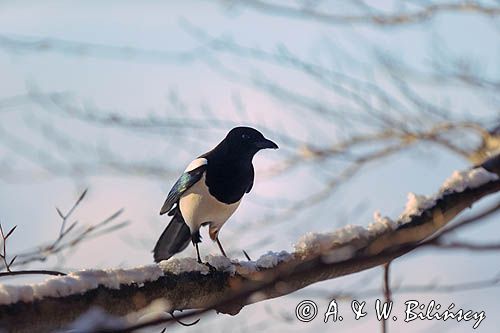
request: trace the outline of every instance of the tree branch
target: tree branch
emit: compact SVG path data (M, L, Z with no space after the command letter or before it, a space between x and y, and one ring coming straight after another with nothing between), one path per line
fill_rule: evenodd
M226 0L225 2L231 5L241 6L272 15L301 19L330 25L351 24L364 24L380 26L393 26L413 24L427 21L439 14L444 13L458 13L463 12L474 13L494 17L500 15L500 7L494 5L490 6L474 1L466 1L458 3L433 3L427 4L416 10L402 10L397 12L385 14L374 10L365 10L359 14L337 14L306 7L290 6L275 3L271 1L253 0Z
M285 295L314 283L362 271L391 261L419 247L421 242L439 230L463 211L487 195L500 191L500 154L475 168L457 175L467 178L479 172L487 178L453 185L448 180L433 199L432 203L409 213L405 211L397 221L392 221L387 218L379 219L367 228L353 227L359 233L351 237L340 237L347 233L345 228L331 234L320 234L312 243L295 247L295 251L286 259L270 265L258 266L258 260L250 270L251 262L231 262L210 271L205 265L197 270L181 271L178 267L192 258L176 259L164 262L157 266L149 266L148 270L162 269L159 275L142 279L130 270L113 271L98 271L93 273L91 286L69 293L64 282L85 284L85 272L70 273L67 277L52 278L53 285L60 283L60 297L37 295L32 300L5 302L7 296L1 295L0 316L0 326L12 331L32 331L35 326L39 332L51 330L65 326L93 306L99 306L108 313L120 316L143 308L154 300L161 298L169 302L169 311L185 309L203 309L176 316L177 321L212 310L235 315L245 306L260 301ZM140 325L152 325L174 320L170 319L156 319ZM124 283L112 279L122 276L135 276ZM131 331L134 326L116 331ZM115 285L109 286L108 277ZM224 258L216 257L218 261Z

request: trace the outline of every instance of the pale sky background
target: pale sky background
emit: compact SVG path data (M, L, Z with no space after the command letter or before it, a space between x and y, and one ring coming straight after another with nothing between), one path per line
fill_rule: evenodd
M296 214L285 221L273 221L264 228L257 223L248 228L249 222L259 221L279 208L269 200L301 198L311 188L318 187L318 180L307 167L276 178L263 177L266 168L290 154L290 148L265 131L284 132L295 138L319 142L348 129L322 124L305 113L269 96L248 82L234 80L220 73L211 61L212 57L245 76L270 77L314 98L341 105L316 84L300 79L293 72L228 55L192 53L201 43L188 31L194 27L214 37L225 36L243 45L273 52L279 44L291 52L353 76L369 75L383 88L391 89L375 65L372 50L374 46L416 68L427 68L433 57L444 51L473 61L487 77L498 79L500 72L499 30L475 15L442 15L422 26L380 29L369 26L331 26L261 14L252 10L228 9L216 1L142 2L120 1L0 1L0 37L50 38L165 52L162 58L129 58L114 54L72 54L66 51L26 52L0 47L0 100L22 94L34 89L40 92L69 92L79 103L135 117L166 113L171 118L206 118L207 106L219 118L235 124L250 124L263 129L264 134L278 143L283 149L261 152L254 160L257 172L256 186L221 233L221 239L232 256L242 258L240 249L247 249L254 258L270 250L291 250L296 238L308 231L327 231L346 224L369 224L374 211L396 218L404 207L407 193L432 194L453 171L469 166L464 160L433 147L419 146L396 156L370 165L349 183L342 186L324 203ZM173 170L162 179L105 173L76 178L53 176L33 179L30 175L39 171L30 161L0 145L0 164L26 171L26 178L14 180L0 176L0 220L5 227L19 225L8 247L12 253L55 238L60 226L55 206L68 209L84 188L89 187L89 195L74 216L83 222L96 222L124 206L123 218L132 221L126 229L85 243L67 258L65 269L124 267L152 263L151 248L169 219L157 215L166 194L178 175L192 158L213 147L231 127L225 125L209 130L190 131L183 134L176 130L155 136L144 134L129 136L127 132L108 128L93 128L32 104L0 110L0 141L7 134L15 134L35 149L46 144L35 127L42 123L94 148L107 147L127 161L152 160ZM472 254L464 251L444 252L422 250L397 260L393 265L393 280L403 284L454 283L490 278L498 273L497 254ZM168 331L201 331L207 329L222 331L272 331L307 332L325 328L320 316L306 325L293 318L295 306L305 295L300 293L246 307L237 317L213 316L204 318L194 328L176 327ZM452 302L465 309L485 310L487 318L477 331L497 332L496 315L500 309L498 287L450 294L395 295L395 310L402 314L404 300L415 299L425 302L434 299L445 307ZM457 115L496 116L498 112L459 88L435 90L422 84L420 92L429 99L451 105ZM380 286L382 282L381 268L375 268L366 272L315 285L304 290L327 292ZM390 323L392 332L448 331L471 332L472 323L418 321L408 324L399 321ZM331 330L357 332L379 330L379 325L372 314L356 323L346 314L342 323L327 324ZM499 229L493 220L478 227L461 231L470 240L495 239ZM175 110L169 101L169 93L175 91L185 105L185 111ZM72 157L86 162L95 160L95 156L74 150ZM218 253L217 247L205 240L201 249L205 253ZM310 297L325 311L329 300L315 295ZM54 155L64 160L64 155L54 146ZM347 311L350 304L343 302L340 308ZM195 255L191 249L182 256ZM309 122L317 127L308 129Z

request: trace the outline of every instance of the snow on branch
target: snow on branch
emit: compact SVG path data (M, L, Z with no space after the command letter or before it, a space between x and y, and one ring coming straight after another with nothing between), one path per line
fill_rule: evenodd
M0 285L0 327L12 331L30 331L35 327L41 332L64 327L96 305L112 316L123 316L140 310L159 298L166 302L166 312L184 309L214 309L223 313L236 314L246 305L267 299L282 296L317 282L358 272L390 261L411 251L453 219L461 212L486 195L500 191L500 155L496 155L479 166L460 172L454 172L433 196L410 195L405 209L397 219L393 220L376 212L372 223L365 227L350 225L329 233L307 233L296 242L293 252L268 252L255 261L240 261L218 256L207 256L205 260L211 265L200 264L193 258L173 259L157 264L128 269L88 270L70 273L66 276L50 278L40 283L18 286Z

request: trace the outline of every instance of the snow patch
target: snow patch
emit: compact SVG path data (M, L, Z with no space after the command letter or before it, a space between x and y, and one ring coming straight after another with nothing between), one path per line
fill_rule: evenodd
M182 273L191 272L199 272L204 275L210 274L210 269L209 265L215 268L216 270L226 272L233 274L235 273L235 269L232 261L228 258L224 256L213 255L209 255L204 258L204 261L208 264L202 263L198 263L197 259L186 257L188 258L174 258L167 260L161 261L159 264L162 269L166 272L178 275Z
M236 271L240 274L247 274L258 271L262 269L268 269L277 266L278 264L286 262L294 258L293 254L286 251L276 252L270 251L265 254L255 261L240 261L236 260L232 262L236 265Z
M231 260L223 256L207 256L206 259L211 266L215 267L219 271L229 272L232 276L236 273L243 274L248 274L262 269L266 269L274 267L281 263L291 260L294 256L286 251L276 252L270 251L265 254L255 261L252 260L248 261L240 261L236 259Z
M174 258L172 259L166 260L159 262L159 267L165 272L171 273L177 275L186 272L199 272L204 275L208 274L210 270L208 266L203 264L198 263L197 259L191 258Z
M357 239L367 239L369 233L367 229L361 226L347 225L333 232L321 233L314 233L310 232L302 236L294 246L295 252L296 252L302 255L319 254L331 250L336 245L341 245Z
M396 222L387 217L383 217L377 210L374 214L374 222L365 227L349 225L332 232L322 233L308 233L299 238L297 242L294 246L295 252L299 255L315 255L319 254L323 255L324 259L329 262L335 262L348 259L360 248L375 238L389 231L395 230L398 226L411 221L411 217L421 215L423 211L432 207L444 194L452 192L461 192L468 188L476 188L488 182L500 179L499 176L480 167L461 172L455 171L443 184L438 193L433 196L426 196L409 193L407 202L404 211Z
M162 269L157 265L150 265L129 269L86 270L70 273L65 276L52 277L42 282L32 284L16 286L10 285L0 284L0 304L6 304L15 303L19 301L28 302L46 297L60 297L75 294L80 294L92 289L102 286L114 289L119 289L120 285L129 285L133 283L141 284L145 282L157 280L163 273Z
M276 252L269 251L265 254L255 261L240 261L236 259L230 259L224 256L216 255L211 255L205 256L204 260L208 265L198 263L196 259L192 258L173 258L159 263L160 267L167 273L177 274L176 275L187 272L199 272L204 275L209 274L210 272L210 266L221 272L226 272L232 275L237 273L242 274L248 274L263 269L271 268L276 266L279 264L292 259L293 255L286 251Z
M433 196L433 197L426 196L422 195L418 195L413 192L408 193L408 197L405 208L401 215L400 214L399 220L403 223L409 222L411 220L411 216L416 216L421 215L423 211L435 205L436 201L438 197Z
M473 189L492 181L498 180L499 178L497 174L489 172L481 167L463 171L454 171L452 175L442 185L438 193L432 196L417 195L413 193L409 193L405 209L399 218L401 223L406 223L410 221L412 216L419 216L424 211L435 205L436 201L442 198L446 194L456 192L460 193L467 189Z
M395 221L386 216L382 216L380 212L379 211L375 211L373 215L373 218L374 222L368 225L367 229L368 233L372 236L380 235L388 231L391 231L397 228L398 223Z
M255 265L259 268L271 268L276 266L280 263L288 261L292 259L293 258L292 254L288 253L287 251L275 252L270 251L260 257L255 263Z
M440 191L441 193L448 192L462 192L466 189L469 188L473 189L491 181L499 180L498 174L492 173L481 167L480 167L469 170L463 171L455 171L443 184Z
M208 263L208 264L212 266L219 271L228 272L232 275L234 274L236 270L234 265L230 259L224 256L218 256L210 255L205 257L205 259Z

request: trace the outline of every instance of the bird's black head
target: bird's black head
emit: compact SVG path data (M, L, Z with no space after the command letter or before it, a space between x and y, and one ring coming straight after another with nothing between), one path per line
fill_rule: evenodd
M236 127L231 130L227 135L223 141L227 149L227 152L232 155L236 155L252 157L256 153L260 150L270 148L274 149L278 149L277 144L272 141L265 138L262 133L250 127Z

